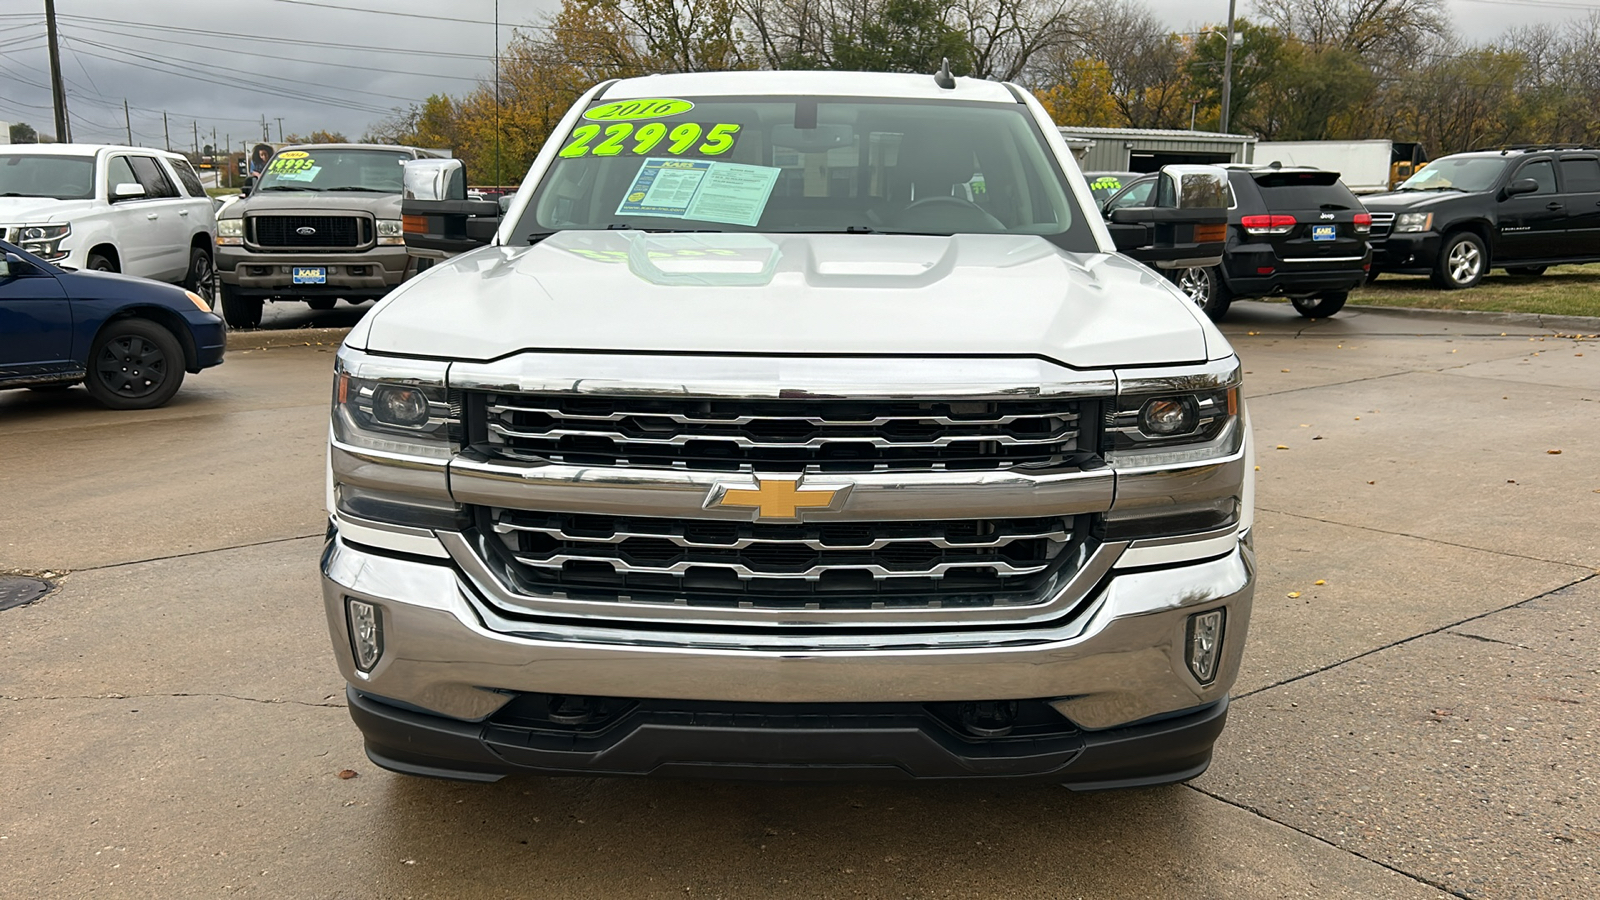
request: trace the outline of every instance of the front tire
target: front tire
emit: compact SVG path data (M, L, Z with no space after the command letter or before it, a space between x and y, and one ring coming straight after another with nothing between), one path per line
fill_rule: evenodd
M1215 267L1190 267L1177 272L1175 284L1185 295L1213 321L1220 321L1226 313L1231 302L1231 294L1222 282L1220 274Z
M146 319L128 318L110 322L94 340L89 358L89 373L84 383L93 398L110 409L128 410L157 408L168 402L181 386L185 373L183 352L177 338L165 328Z
M87 257L85 267L87 271L117 273L118 269L115 263L108 257L102 254L96 253L90 253Z
M1459 232L1446 238L1432 276L1434 286L1447 290L1469 289L1479 284L1488 268L1489 259L1484 243L1477 235L1471 232Z
M1292 304L1298 313L1304 317L1311 318L1327 318L1333 316L1343 308L1348 298L1348 292L1328 292L1312 297L1296 297L1291 299Z
M196 247L192 249L189 270L184 282L184 287L202 298L213 310L216 306L215 293L215 274L211 254L204 248Z
M230 328L257 328L261 320L264 301L258 297L247 297L240 294L237 288L224 283L220 287L220 296L224 320Z

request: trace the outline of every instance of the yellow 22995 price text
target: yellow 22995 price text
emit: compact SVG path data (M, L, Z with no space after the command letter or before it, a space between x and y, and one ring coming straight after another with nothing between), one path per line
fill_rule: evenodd
M589 155L601 157L616 156L626 151L641 156L654 152L675 155L691 154L706 156L724 155L733 149L741 125L728 123L705 126L698 123L688 122L670 126L659 121L637 126L631 123L623 122L606 126L594 124L581 125L574 130L570 140L558 154L563 158L577 158Z

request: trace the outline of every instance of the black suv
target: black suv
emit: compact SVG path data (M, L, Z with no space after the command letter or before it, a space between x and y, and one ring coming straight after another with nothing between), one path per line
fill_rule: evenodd
M1233 299L1280 295L1289 297L1297 311L1308 317L1330 317L1343 307L1350 291L1363 284L1370 259L1367 237L1372 220L1360 202L1340 181L1338 173L1303 167L1227 165L1233 197L1229 212L1228 237L1222 263L1216 267L1183 269L1170 273L1179 287L1214 320L1221 320ZM1105 203L1102 211L1108 218L1114 209L1147 205L1154 178L1146 177L1130 183Z
M1600 262L1600 151L1542 148L1461 153L1431 161L1393 192L1363 198L1373 220L1374 277L1381 272L1431 275L1434 285L1447 289L1469 288L1478 284L1490 268L1503 268L1515 275L1540 275L1552 264Z

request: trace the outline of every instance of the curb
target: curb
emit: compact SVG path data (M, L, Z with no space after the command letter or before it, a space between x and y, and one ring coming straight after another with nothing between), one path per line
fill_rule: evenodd
M1345 310L1404 318L1439 319L1456 319L1465 318L1485 323L1526 326L1544 329L1600 334L1600 317L1595 317L1470 310L1447 310L1401 307L1373 306L1351 303Z
M337 328L308 328L284 330L266 330L230 331L227 336L227 349L231 351L303 346L340 345L351 329L347 327Z

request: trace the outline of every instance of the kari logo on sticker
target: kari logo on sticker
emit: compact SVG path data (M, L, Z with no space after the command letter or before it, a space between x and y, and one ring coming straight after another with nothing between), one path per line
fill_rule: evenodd
M618 101L591 108L584 113L584 118L593 121L616 121L661 118L688 112L694 108L694 104L688 100L661 98Z
M285 151L278 155L278 159L303 159L309 157L309 153L305 151Z

